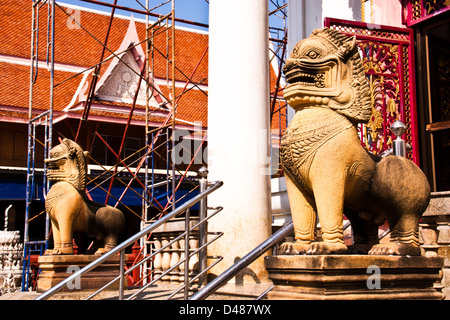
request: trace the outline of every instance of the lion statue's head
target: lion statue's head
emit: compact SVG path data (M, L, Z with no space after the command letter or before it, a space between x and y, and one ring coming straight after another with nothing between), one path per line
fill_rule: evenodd
M364 71L360 55L357 48L355 36L351 38L333 29L325 28L313 31L311 36L297 43L283 69L288 84L284 91L284 96L290 106L297 110L309 106L321 105L326 106L345 116L355 123L364 123L368 121L371 115L371 99L369 86Z
M47 175L49 180L54 182L65 181L71 183L79 192L84 192L86 185L86 178L87 166L85 157L87 153L83 151L79 145L73 141L68 139L63 139L61 143L50 150L50 155L48 159L44 159L47 165Z

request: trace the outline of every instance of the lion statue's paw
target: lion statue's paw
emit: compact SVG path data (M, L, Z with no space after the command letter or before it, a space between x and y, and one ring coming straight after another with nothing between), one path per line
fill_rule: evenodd
M307 244L298 242L286 242L281 245L278 250L278 254L283 255L292 255L305 254L308 249L309 249L311 244Z
M313 243L312 243L309 249L306 253L308 255L314 255L333 254L344 254L348 252L348 249L346 245L342 243L320 242L315 242Z
M353 244L348 247L348 253L351 254L368 254L368 253L373 246L372 244Z
M57 247L53 249L47 249L44 253L44 255L73 255L74 253L73 248L70 244L69 246L64 245L63 247Z
M408 256L406 255L413 256L420 256L421 252L420 247L416 246L417 245L406 243L390 242L388 243L384 243L375 245L368 253L370 255L393 255Z
M44 253L45 256L50 255L54 255L58 254L58 250L56 249L47 249Z
M114 244L106 244L103 248L99 248L95 253L95 255L102 255L108 252L113 249L116 245Z

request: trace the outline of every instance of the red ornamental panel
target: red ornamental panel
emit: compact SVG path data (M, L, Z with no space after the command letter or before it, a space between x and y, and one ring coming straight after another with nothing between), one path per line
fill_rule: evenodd
M350 36L356 35L358 48L362 57L366 75L369 82L372 95L372 116L368 123L360 126L360 135L362 144L370 151L376 155L392 148L392 142L397 137L391 132L390 127L396 120L400 120L406 124L407 130L403 137L411 147L412 151L408 152L408 158L418 164L418 143L415 92L413 33L411 29L390 27L336 19L325 18L325 26L335 29Z
M404 14L403 18L403 22L407 24L408 27L421 22L429 18L450 10L450 0L403 0Z

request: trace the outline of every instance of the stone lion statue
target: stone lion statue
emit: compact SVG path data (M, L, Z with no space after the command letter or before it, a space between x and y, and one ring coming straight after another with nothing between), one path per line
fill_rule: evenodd
M357 130L358 123L366 123L371 115L371 95L354 37L350 38L332 29L325 28L314 31L310 37L297 43L283 69L288 84L284 92L285 99L296 112L282 139L281 148L281 160L285 175L295 233L295 242L283 244L280 249L282 254L338 254L350 252L377 255L420 255L418 228L419 220L428 205L430 197L430 187L425 175L412 161L398 156L378 157L366 151L361 145ZM343 214L351 221L355 244L348 249L343 240ZM387 219L391 232L390 242L378 244L378 227ZM315 241L316 213L320 221L322 241Z
M65 138L60 144L51 149L49 159L45 160L48 169L47 174L49 180L54 182L47 195L45 203L46 210L51 220L54 243L54 249L45 251L47 255L73 254L73 232L77 231L89 234L94 237L101 247L94 254L102 254L107 252L117 245L118 237L125 225L125 220L121 211L113 207L88 200L85 194L87 167L85 158L86 154L77 143Z

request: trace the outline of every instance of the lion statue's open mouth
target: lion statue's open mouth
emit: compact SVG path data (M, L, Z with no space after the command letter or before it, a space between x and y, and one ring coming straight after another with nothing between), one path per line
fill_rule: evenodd
M315 72L308 70L306 66L304 67L296 64L292 66L286 67L286 64L284 70L287 82L290 83L290 87L297 85L303 88L308 86L320 88L322 89L326 87L325 80L327 77L326 71L320 72Z
M367 122L371 114L371 100L369 88L356 44L356 39L347 37L334 30L325 28L326 29L315 30L310 37L299 42L294 48L283 69L288 84L284 91L284 97L293 109L313 105L325 105L355 122Z
M73 185L78 191L83 192L85 191L85 180L87 169L85 158L86 154L79 146L69 139L64 139L61 144L54 147L50 150L49 158L44 160L47 168L47 176L50 181L66 181Z
M337 72L338 64L334 60L326 60L314 62L308 61L305 59L287 59L286 63L283 69L288 84L285 90L285 97L288 101L290 97L296 95L310 95L331 96L336 94Z

